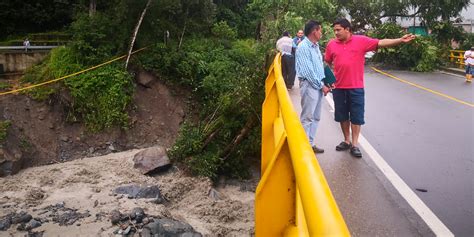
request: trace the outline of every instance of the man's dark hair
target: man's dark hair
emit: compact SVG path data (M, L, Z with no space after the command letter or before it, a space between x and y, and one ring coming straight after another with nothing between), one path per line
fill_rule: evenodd
M336 25L340 25L342 28L347 29L348 27L349 31L352 31L351 23L346 19L344 18L340 18L336 20L332 25L333 28Z
M313 20L310 20L305 24L304 31L305 36L307 36L313 32L315 30L320 28L321 27L321 23L317 21Z
M290 35L288 31L284 31L282 34L282 36L286 36L289 37Z

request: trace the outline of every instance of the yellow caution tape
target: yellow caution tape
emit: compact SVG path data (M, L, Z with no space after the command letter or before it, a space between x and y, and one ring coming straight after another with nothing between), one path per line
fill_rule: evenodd
M124 56L121 56L103 63L83 70L78 72L73 73L59 78L54 79L44 82L36 84L21 88L5 92L0 92L0 96L11 94L41 86L48 84L49 84L75 76L95 69L111 63L118 60L125 58L127 55L122 55ZM142 48L132 52L132 54L134 54L147 48L149 47L145 47L143 48Z

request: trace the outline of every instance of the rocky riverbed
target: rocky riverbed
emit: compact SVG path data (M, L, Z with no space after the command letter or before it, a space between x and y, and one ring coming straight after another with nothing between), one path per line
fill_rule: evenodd
M134 156L142 150L134 150L125 152L38 167L28 168L15 175L0 178L0 236L184 236L253 236L254 217L253 213L254 193L256 181L222 181L214 187L209 179L188 176L174 166L153 176L144 175L142 170L134 168Z

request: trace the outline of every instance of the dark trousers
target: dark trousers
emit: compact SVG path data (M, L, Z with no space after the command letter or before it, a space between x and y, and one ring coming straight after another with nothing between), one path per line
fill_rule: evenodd
M296 74L295 67L295 57L292 55L288 55L284 54L286 55L282 55L282 61L281 59L282 68L282 72L285 83L287 88L290 89L293 87Z

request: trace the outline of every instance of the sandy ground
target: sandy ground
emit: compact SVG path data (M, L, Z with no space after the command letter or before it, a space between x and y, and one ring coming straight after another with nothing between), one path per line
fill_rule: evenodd
M82 213L89 211L90 216L80 220L69 226L63 226L50 222L38 227L34 231L44 231L44 236L114 236L112 232L119 227L111 225L108 214L115 209L127 213L135 207L142 207L148 215L171 218L189 223L197 231L206 236L253 236L254 228L254 190L241 192L242 188L236 181L232 184L223 184L213 188L211 183L208 179L185 176L181 171L174 167L162 174L151 177L143 175L133 168L132 158L140 149L119 153L115 153L104 156L80 159L69 162L25 169L18 174L0 179L0 217L12 212L23 210L35 217L42 217L42 208L64 202L65 207L75 209ZM163 204L155 204L145 199L129 199L120 195L113 195L113 191L116 187L128 184L159 185L163 196L167 201ZM0 231L0 236L25 236L26 232L17 231L15 225L6 231Z

